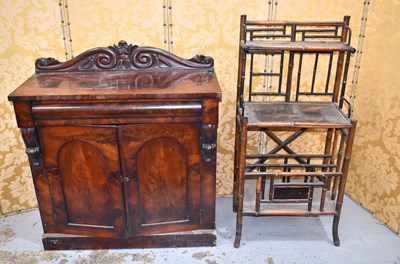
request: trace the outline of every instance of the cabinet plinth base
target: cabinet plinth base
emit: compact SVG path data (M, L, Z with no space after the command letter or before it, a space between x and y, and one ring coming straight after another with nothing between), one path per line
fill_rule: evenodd
M82 249L106 249L129 248L145 248L180 247L191 247L214 246L216 245L216 230L200 230L198 231L191 231L175 233L146 236L137 236L125 239L113 238L105 238L85 236L60 234L44 234L42 238L43 245L45 250L59 250Z

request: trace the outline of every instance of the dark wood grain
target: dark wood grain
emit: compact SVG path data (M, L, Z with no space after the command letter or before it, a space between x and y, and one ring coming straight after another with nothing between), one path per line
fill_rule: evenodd
M65 73L41 73L33 75L22 85L9 95L9 100L16 101L43 100L74 100L78 101L83 100L127 100L150 99L170 99L177 98L181 99L200 98L221 98L221 93L217 79L213 71L209 69L196 69L194 70L170 70L130 72L119 71L115 72L83 72L67 74Z
M200 182L200 148L199 144L200 130L197 124L155 124L150 125L132 125L122 127L123 154L127 180L127 187L129 208L128 215L132 228L131 232L139 235L163 232L182 231L200 227L200 205L201 201Z
M132 70L151 69L155 70L168 68L173 69L186 69L209 68L214 65L213 58L201 55L197 55L190 59L183 59L173 54L161 49L153 47L140 47L136 45L128 44L122 40L116 45L105 47L99 47L88 50L68 61L64 62L60 62L54 58L41 58L37 59L35 64L36 72L73 72L96 71L109 71L124 70L128 71Z
M9 100L13 102L18 125L21 131L29 158L44 231L43 242L45 249L75 249L165 247L190 246L214 246L216 241L215 222L216 166L216 133L218 125L218 104L222 94L214 71L212 58L200 55L187 60L157 48L135 46L122 41L117 45L89 50L66 62L60 62L53 58L41 58L36 61L36 73L8 96Z
M39 128L47 174L56 216L55 223L58 227L58 232L73 234L97 235L107 237L118 237L125 233L124 221L122 186L120 179L120 170L118 154L117 136L118 136L116 127L100 127L92 126L88 127L72 126L46 126Z
M200 230L195 232L191 231L173 233L156 236L136 236L125 239L83 236L79 236L58 234L48 234L43 237L43 245L46 250L61 250L84 249L98 249L121 248L163 248L167 247L171 248L180 247L195 247L216 246L216 230Z

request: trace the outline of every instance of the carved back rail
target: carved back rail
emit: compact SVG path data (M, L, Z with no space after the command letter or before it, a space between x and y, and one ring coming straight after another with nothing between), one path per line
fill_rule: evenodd
M128 44L122 40L116 45L91 49L86 51L74 58L65 62L61 62L53 58L40 58L36 60L35 65L36 73L47 72L74 72L97 71L110 71L133 70L143 70L150 69L154 70L169 69L209 69L213 67L214 63L211 57L201 55L197 55L190 59L184 59L166 51L155 47L140 47L136 45Z

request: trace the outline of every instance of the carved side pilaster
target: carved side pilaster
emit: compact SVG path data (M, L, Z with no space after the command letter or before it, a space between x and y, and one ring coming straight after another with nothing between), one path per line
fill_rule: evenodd
M209 164L215 162L216 154L216 149L217 129L217 125L215 124L204 124L202 128L202 133L201 140L202 138L201 147L202 156L205 162Z
M41 158L41 156L40 147L35 128L22 128L20 129L22 137L26 147L26 152L32 165L35 166L40 166Z

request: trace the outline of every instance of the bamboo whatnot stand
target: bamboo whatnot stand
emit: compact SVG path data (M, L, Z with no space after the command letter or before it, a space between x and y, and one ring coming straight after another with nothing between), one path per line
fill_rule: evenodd
M348 15L340 22L305 22L247 21L246 16L241 15L236 120L233 211L237 212L236 236L234 246L239 248L242 231L242 216L308 216L333 215L333 241L336 246L340 245L338 227L356 126L356 121L350 118L351 106L346 97L346 84L350 55L356 51L350 46L351 34ZM270 69L260 70L260 57ZM308 144L310 140L322 143L323 147L318 149L314 144ZM250 136L259 131L260 139ZM305 83L304 78L311 78L311 83ZM268 147L258 149L253 144ZM268 87L264 84L267 78Z

